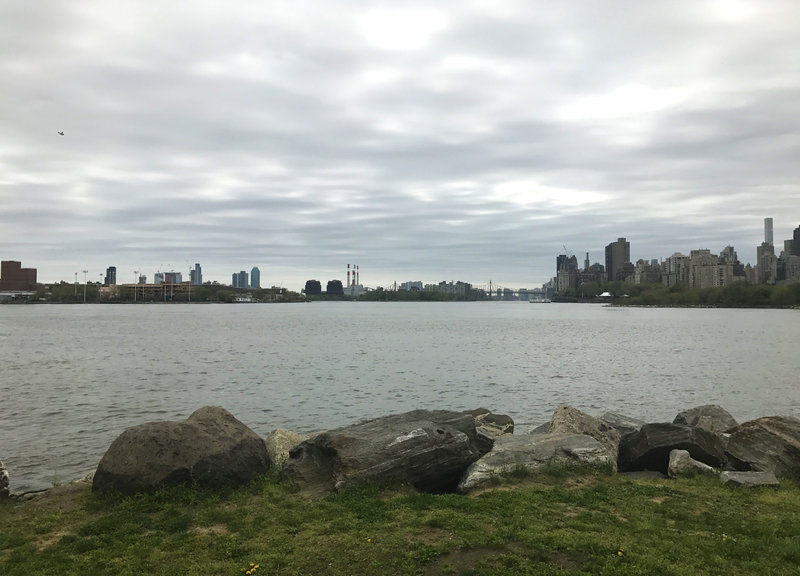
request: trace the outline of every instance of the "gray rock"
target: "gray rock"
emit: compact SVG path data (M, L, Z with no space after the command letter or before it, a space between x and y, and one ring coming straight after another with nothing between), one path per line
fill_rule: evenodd
M0 498L6 498L10 496L9 485L10 487L10 480L8 472L5 466L0 459Z
M613 461L615 470L620 438L620 434L614 427L571 406L561 405L555 410L550 423L549 434L585 434L591 436L605 446Z
M463 493L485 485L499 476L520 470L534 472L547 465L566 465L590 468L600 466L613 466L614 459L605 446L590 436L582 434L556 435L531 435L505 436L497 439L493 450L469 466L458 486L458 490Z
M644 421L616 413L612 412L605 412L600 418L600 420L616 429L620 434L622 436L638 431L645 423Z
M474 419L464 412L418 410L402 414L388 416L324 432L301 443L291 450L284 472L285 478L298 484L306 494L319 496L363 482L401 482L409 484L420 491L441 492L454 490L466 467L480 457Z
M618 463L619 469L624 471L641 470L655 470L667 474L670 452L674 449L688 450L692 458L713 467L722 467L725 457L721 441L715 434L693 426L670 423L650 423L642 426L639 431L625 436L621 439Z
M737 423L733 416L723 408L717 405L703 405L682 412L677 415L672 423L697 426L701 418L705 416L705 427L707 428L709 419L713 428L708 431L719 432L724 432L736 426Z
M310 437L307 435L301 435L285 429L275 429L268 434L264 440L271 466L277 466L282 467L288 460L290 450Z
M734 468L740 470L769 471L780 477L800 478L800 419L786 416L769 416L746 422L730 430L726 450L730 465Z
M548 422L537 426L530 430L529 430L527 434L532 435L541 435L548 434L550 430L550 422Z
M184 483L195 483L203 487L231 487L246 484L269 470L269 459L263 439L221 407L204 407L194 412L187 420L180 422L161 421L143 424L126 429L111 445L100 461L93 480L92 489L97 492L119 491L124 494L131 494Z
M471 415L475 422L478 445L482 455L487 453L492 449L495 439L501 436L514 434L514 421L510 416L492 413L490 410L483 408L472 410L464 412Z
M699 475L697 474L708 475L712 475L716 473L715 469L701 462L694 460L686 450L675 449L670 452L669 459L668 471L667 475L672 478Z
M778 487L780 482L773 473L769 472L723 471L720 475L720 480L723 484L727 484L736 486L751 487L763 486Z

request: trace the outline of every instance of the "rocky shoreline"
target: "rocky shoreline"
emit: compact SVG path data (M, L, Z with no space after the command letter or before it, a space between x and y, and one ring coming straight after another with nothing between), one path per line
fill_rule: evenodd
M716 474L724 484L778 486L780 478L800 479L800 419L786 416L768 416L740 424L721 406L703 405L679 413L672 422L649 423L610 411L596 418L567 405L556 408L550 421L525 433L515 434L512 418L483 409L461 412L445 410L419 410L377 418L306 436L277 428L263 439L223 408L208 406L195 411L186 421L149 422L126 429L110 446L93 473L79 481L92 484L92 491L131 494L189 482L208 489L241 486L277 467L283 478L314 498L363 483L401 483L423 492L455 492L466 494L491 484L497 477L516 472L533 473L545 467L558 466L579 470L601 468L614 472L674 477L697 474ZM31 499L47 491L19 494L9 494L9 474L0 460L0 498Z

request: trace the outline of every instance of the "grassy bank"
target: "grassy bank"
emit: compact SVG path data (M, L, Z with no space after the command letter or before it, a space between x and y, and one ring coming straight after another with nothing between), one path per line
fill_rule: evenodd
M561 574L752 575L800 573L800 484L784 480L780 489L739 489L722 486L717 479L639 480L600 474L576 476L555 472L546 475L516 479L473 496L416 494L400 489L359 488L315 502L268 478L240 490L222 493L183 488L137 497L97 497L86 487L61 488L35 502L0 502L0 574L8 576L91 574L236 575L394 575L473 574L478 575Z

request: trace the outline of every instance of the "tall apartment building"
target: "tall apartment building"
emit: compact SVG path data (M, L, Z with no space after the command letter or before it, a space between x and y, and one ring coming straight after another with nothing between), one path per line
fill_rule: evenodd
M630 243L623 237L609 244L605 248L605 267L608 281L621 280L623 275L624 264L630 262Z
M116 274L117 270L115 266L109 266L106 271L104 280L104 284L108 286L115 285L116 283Z
M684 255L680 253L674 253L673 255L664 260L662 267L662 283L668 286L681 285L688 285L689 281L689 266L690 256Z
M689 286L697 288L710 288L716 285L715 275L717 274L718 257L710 252L708 249L699 249L690 251L689 270Z
M771 243L763 242L757 249L757 261L756 270L757 282L760 284L775 284L777 277L777 257L774 252L774 247Z
M773 218L764 218L764 229L765 239L764 241L766 244L773 245Z
M245 271L240 271L240 272L232 274L232 286L235 288L247 289L249 287L248 278L248 273Z
M260 282L260 271L258 267L253 267L250 274L250 287L254 289L261 289Z
M202 285L203 282L202 277L202 272L201 267L199 263L195 263L194 268L189 270L190 280L191 285Z
M791 254L796 256L800 256L800 226L793 230L793 236Z

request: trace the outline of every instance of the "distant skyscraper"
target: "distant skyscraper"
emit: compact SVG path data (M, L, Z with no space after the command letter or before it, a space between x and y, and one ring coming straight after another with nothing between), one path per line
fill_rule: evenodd
M793 230L793 238L792 245L791 254L796 256L800 256L800 226Z
M616 280L618 275L622 272L626 262L630 262L630 244L623 236L615 242L611 243L605 247L606 272L608 281L612 281Z
M202 280L202 272L201 267L199 263L195 263L194 268L190 270L190 283L193 285L202 285L203 281Z
M587 251L586 254L584 262L584 270L588 270L590 266L590 263L589 254Z
M764 242L770 245L773 245L773 218L764 218L764 230L765 238Z
M106 273L104 280L104 284L110 286L116 284L116 266L111 266L107 268Z
M241 271L237 273L233 273L232 278L232 286L236 288L245 289L249 287L248 280L248 273L245 271Z
M733 263L738 262L737 254L735 250L732 246L728 245L722 251L719 256L720 260Z
M253 267L250 274L250 287L254 289L260 289L260 271L258 267Z

